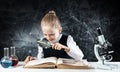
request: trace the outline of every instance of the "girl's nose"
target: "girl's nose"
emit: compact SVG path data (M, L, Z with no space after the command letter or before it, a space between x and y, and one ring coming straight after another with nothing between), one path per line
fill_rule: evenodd
M48 36L46 37L48 41L50 40L50 36Z

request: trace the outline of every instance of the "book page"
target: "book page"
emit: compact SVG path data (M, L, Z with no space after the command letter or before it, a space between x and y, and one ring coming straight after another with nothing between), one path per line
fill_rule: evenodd
M88 64L87 60L75 61L77 60L71 59L59 58L57 61L58 66L60 64L68 65L77 66L88 66Z
M59 58L57 61L57 68L60 69L90 69L89 65L87 61L88 60L75 61L77 60L71 59Z
M52 63L56 64L57 58L55 57L47 57L49 58L45 58L34 60L30 61L26 64L25 65L24 67L37 65L39 64L48 63Z

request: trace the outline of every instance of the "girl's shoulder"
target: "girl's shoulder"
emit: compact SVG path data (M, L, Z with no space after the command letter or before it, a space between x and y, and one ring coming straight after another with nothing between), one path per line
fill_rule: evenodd
M65 37L69 39L70 38L74 38L70 35L66 34L62 34L62 37Z

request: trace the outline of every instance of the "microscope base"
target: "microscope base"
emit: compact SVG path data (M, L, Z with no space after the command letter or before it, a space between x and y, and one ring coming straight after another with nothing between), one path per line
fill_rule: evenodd
M111 62L105 62L104 64L101 62L96 63L99 64L94 68L98 69L102 69L107 70L117 69L118 65L114 64L109 63Z

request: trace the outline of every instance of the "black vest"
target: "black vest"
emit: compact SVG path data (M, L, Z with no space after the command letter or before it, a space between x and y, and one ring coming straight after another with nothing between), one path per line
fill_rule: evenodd
M48 57L52 57L53 56L59 58L72 58L63 50L57 50L50 48L47 49L43 48L43 50L44 58ZM61 40L60 38L59 43L63 44L63 45L67 46L67 40L68 36L66 35L62 35Z

